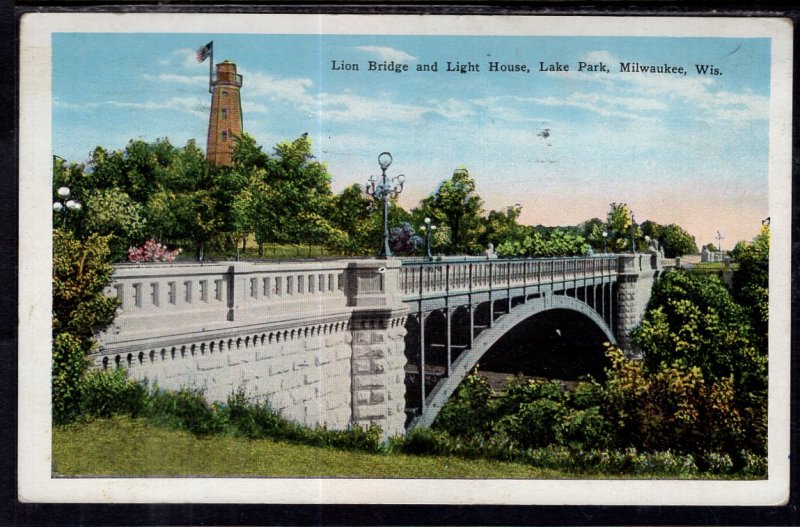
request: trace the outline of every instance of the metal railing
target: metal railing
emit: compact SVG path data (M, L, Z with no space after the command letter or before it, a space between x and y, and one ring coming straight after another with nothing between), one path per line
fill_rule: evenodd
M238 87L242 87L242 75L238 74L224 73L221 74L217 73L213 73L211 79L211 84L221 83L225 83L234 85Z
M494 259L478 260L474 259L433 261L407 260L403 261L400 273L399 283L401 294L406 297L416 298L521 287L572 280L617 275L617 258L611 255L606 256L570 257L530 259L526 258L512 259Z

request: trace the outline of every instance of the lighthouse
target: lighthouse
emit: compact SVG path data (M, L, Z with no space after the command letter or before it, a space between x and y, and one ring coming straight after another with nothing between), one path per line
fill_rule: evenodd
M240 89L242 85L242 76L236 73L236 64L227 60L221 63L216 64L216 68L210 79L210 85L212 96L209 120L206 157L209 162L218 165L231 165L235 138L241 136L243 129Z

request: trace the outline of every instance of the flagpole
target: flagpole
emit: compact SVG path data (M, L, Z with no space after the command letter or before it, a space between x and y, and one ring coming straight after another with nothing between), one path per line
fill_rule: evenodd
M213 89L212 89L213 67L214 62L213 55L213 41L211 41L210 54L209 59L210 57L209 68L209 93L212 93Z

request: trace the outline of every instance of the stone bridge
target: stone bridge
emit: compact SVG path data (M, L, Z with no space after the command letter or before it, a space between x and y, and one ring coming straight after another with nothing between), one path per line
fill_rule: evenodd
M653 282L663 270L663 262L654 254L624 254L620 255L543 259L446 259L437 261L382 259L149 264L119 264L106 293L121 301L114 324L98 336L99 347L91 357L96 368L126 367L130 376L167 390L189 387L203 390L209 401L225 401L231 393L242 389L251 400L269 404L287 418L306 425L339 428L377 424L387 436L402 433L407 427L429 425L469 370L503 336L519 324L545 311L566 310L591 322L610 340L631 351L627 333L641 321ZM440 342L426 337L432 316L445 323ZM443 371L430 374L428 357L443 365Z

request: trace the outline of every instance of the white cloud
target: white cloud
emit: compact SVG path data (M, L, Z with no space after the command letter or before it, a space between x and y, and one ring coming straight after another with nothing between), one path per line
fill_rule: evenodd
M156 102L150 101L141 103L133 102L107 101L95 104L94 106L109 106L149 111L159 111L168 110L186 113L204 118L208 116L209 106L208 101L199 98L191 97L174 97L162 102Z
M163 73L158 75L144 74L143 76L146 80L153 81L166 82L178 84L195 85L207 85L209 81L208 75L185 75L169 73Z
M371 46L360 46L355 48L373 55L377 57L381 60L399 62L408 62L417 60L417 58L401 50L389 47Z
M248 96L252 98L265 97L274 100L298 104L307 109L315 104L315 97L308 92L313 85L313 80L306 78L281 78L255 71L250 72L243 69L242 73L244 77L243 92L246 88Z
M710 122L766 119L768 115L768 97L746 94L725 92L717 89L715 78L708 76L700 76L689 70L686 75L618 73L620 59L605 50L595 50L582 55L581 60L592 63L604 62L613 74L602 74L586 72L547 72L546 75L577 81L583 81L604 84L615 96L604 95L593 89L590 93L575 93L564 99L562 104L586 109L605 115L629 116L625 110L642 112L670 110L694 111L693 119ZM556 105L557 99L552 97L541 99L542 104ZM642 113L635 116L642 117Z

